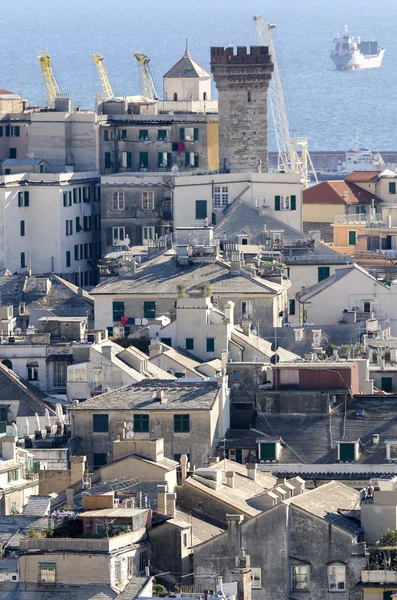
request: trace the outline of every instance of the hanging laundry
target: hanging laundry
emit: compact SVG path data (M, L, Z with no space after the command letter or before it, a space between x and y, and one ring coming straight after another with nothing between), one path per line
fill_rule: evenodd
M178 142L178 152L184 152L185 150L185 146L184 142Z

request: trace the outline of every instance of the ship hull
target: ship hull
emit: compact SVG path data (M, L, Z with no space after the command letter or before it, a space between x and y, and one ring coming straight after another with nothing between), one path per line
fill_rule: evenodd
M379 54L366 56L357 51L352 53L340 54L334 53L330 56L335 65L337 70L359 70L379 68L381 67L385 49L380 49L378 53Z

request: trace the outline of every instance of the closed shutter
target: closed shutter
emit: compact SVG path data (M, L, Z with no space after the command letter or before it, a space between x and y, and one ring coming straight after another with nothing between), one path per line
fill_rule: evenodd
M276 447L275 443L261 443L260 446L260 459L263 460L275 460L276 458Z
M340 461L354 461L355 457L354 443L340 443Z
M195 167L199 167L199 155L197 152L194 156L194 165Z
M125 310L124 306L124 302L117 301L113 301L112 307L113 313L113 322L118 322L123 317L124 317Z
M199 130L198 128L194 128L194 141L198 141L199 137Z
M185 130L184 128L180 128L180 141L184 141L185 139Z
M275 211L280 211L280 196L275 196Z
M295 195L291 195L291 210L296 210L296 197Z
M20 136L20 126L15 126L14 129L15 136L18 137Z
M29 193L30 192L26 191L24 193L24 206L27 207L29 206Z
M144 304L144 318L150 319L154 319L156 316L156 302L150 301L145 301Z
M106 228L106 245L108 246L112 246L113 244L113 232L111 227L107 227L109 228Z
M171 347L172 345L172 338L160 338L160 342L167 345Z
M164 166L163 165L163 154L162 152L158 152L158 162L157 166L160 167Z
M195 218L198 219L206 219L207 217L207 201L205 200L197 200L196 203L196 213Z
M289 302L289 313L291 316L295 315L295 300L293 299L292 298Z
M185 167L189 167L190 165L190 154L191 153L187 152L185 154Z
M349 245L356 245L356 231L349 231Z
M389 393L393 391L393 381L392 377L382 377L381 380L381 390Z
M167 155L167 168L171 168L172 166L172 153L168 152Z
M126 155L127 153L127 168L131 168L132 166L132 156L131 152L127 152Z
M0 126L0 137L3 137L3 126Z
M10 126L6 126L6 137L9 137L10 135Z
M330 267L326 266L324 267L318 267L318 282L320 282L326 279L330 276Z

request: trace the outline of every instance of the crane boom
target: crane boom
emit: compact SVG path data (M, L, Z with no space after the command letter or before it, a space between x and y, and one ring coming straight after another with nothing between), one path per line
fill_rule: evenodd
M60 89L55 77L52 69L50 56L46 54L40 54L38 57L43 75L47 93L48 101L49 108L54 108L55 104L55 100L56 96L60 94Z
M103 94L106 100L110 100L115 97L103 62L104 58L99 54L93 54L93 59L96 65L99 77L101 84Z
M257 36L259 44L268 46L274 66L274 70L272 76L269 89L269 98L275 133L278 153L278 171L289 173L290 172L300 173L302 177L302 183L306 188L310 180L308 168L308 163L312 168L312 164L308 149L308 142L307 138L291 138L280 74L275 46L273 39L272 32L276 26L267 22L262 18L257 15L254 19L256 24ZM296 152L298 147L301 149L301 153ZM317 182L316 174L313 168L314 175Z
M140 85L141 95L146 97L152 100L158 100L158 95L156 89L151 71L149 66L150 58L140 53L132 53L138 62L140 69Z

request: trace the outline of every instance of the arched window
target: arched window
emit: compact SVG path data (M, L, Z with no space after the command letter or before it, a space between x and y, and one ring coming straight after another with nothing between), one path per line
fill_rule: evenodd
M203 94L203 101L206 101L207 99L207 94L205 91Z
M27 361L27 377L28 381L37 381L38 379L38 364L37 360L31 359Z
M4 359L3 361L2 359L2 364L7 367L7 368L12 370L13 369L12 362L8 359Z
M251 102L251 91L248 91L247 96L248 102Z
M174 101L177 101L178 99L178 94L176 93L174 93Z

